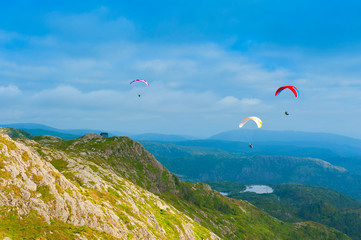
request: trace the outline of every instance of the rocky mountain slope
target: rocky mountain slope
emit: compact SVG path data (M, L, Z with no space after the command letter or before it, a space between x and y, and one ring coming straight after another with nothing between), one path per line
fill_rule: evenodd
M33 232L34 236L40 236L52 239L64 235L70 240L76 236L80 239L90 238L123 239L168 239L172 238L189 239L201 238L218 239L218 237L155 195L119 176L92 163L76 157L68 156L61 152L43 148L37 143L27 139L24 144L12 141L9 137L0 134L0 199L1 213L0 236L15 239L31 237L29 231L22 232L12 229L12 219L19 221L27 220L30 229L35 227L30 219L34 218L39 219L43 226L41 232ZM50 163L68 168L62 174ZM70 229L66 234L60 225ZM50 227L44 227L50 223Z
M0 135L0 238L8 237L12 239L140 239L327 239L349 239L346 235L334 229L312 222L285 223L272 217L247 202L227 198L212 190L205 184L195 184L182 182L162 165L138 143L126 137L103 138L94 134L88 134L80 138L69 141L64 141L58 138L47 136L35 137L34 140L24 139L13 140L5 135Z

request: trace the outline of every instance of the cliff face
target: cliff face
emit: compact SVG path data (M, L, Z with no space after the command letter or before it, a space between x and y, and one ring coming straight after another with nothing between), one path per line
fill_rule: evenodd
M70 154L43 146L33 140L25 140L21 143L14 141L6 135L0 135L0 223L0 237L8 237L15 239L28 237L33 233L31 231L20 233L12 223L17 221L29 223L26 229L33 229L35 222L38 226L38 231L34 235L50 239L58 237L62 234L69 239L95 239L99 238L118 239L171 239L175 238L186 239L206 238L211 239L219 239L216 235L198 224L188 217L153 194L112 172L94 163ZM31 221L34 217L38 221Z

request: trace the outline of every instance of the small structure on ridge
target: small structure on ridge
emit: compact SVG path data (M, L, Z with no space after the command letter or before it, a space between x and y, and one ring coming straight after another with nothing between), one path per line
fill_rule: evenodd
M103 137L108 137L109 136L107 132L102 132L99 134Z

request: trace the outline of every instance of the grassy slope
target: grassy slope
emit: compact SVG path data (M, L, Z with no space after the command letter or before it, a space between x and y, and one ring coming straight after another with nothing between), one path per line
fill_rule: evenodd
M285 223L274 218L250 204L234 200L224 197L216 192L210 190L208 185L187 183L179 181L177 177L172 174L161 165L139 144L125 137L99 138L85 137L70 141L50 141L46 143L42 137L38 137L34 139L50 147L56 148L64 151L70 155L81 157L105 167L112 169L122 176L123 176L143 187L156 193L171 204L223 238L228 239L238 239L242 238L257 239L318 239L323 238L327 235L329 239L347 239L347 237L340 232L322 225L311 222L301 223Z
M10 128L6 128L0 127L0 133L6 134L12 138L30 139L33 137L35 136L26 131L19 129Z
M284 221L292 222L303 221L315 221L335 228L347 234L354 239L361 239L361 203L350 197L341 193L324 187L298 184L293 184L290 183L286 184L273 185L274 191L272 194L259 194L247 192L245 193L235 193L235 191L228 196L232 198L246 200L250 202L274 216ZM214 189L230 192L236 188L240 183L210 183Z
M8 210L3 207L0 210L0 238L9 237L12 239L44 239L55 240L59 239L66 240L71 240L75 239L80 235L85 237L88 239L99 239L100 236L102 240L103 239L114 239L111 235L104 232L99 231L83 226L79 227L57 220L52 220L50 224L47 223L42 216L40 216L34 211L20 218L19 217L17 212L12 210Z

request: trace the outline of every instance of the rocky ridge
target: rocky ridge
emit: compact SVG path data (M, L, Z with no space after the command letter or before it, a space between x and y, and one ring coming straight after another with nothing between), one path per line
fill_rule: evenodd
M204 238L211 239L219 239L216 235L203 227L158 197L116 174L93 163L57 150L47 148L32 140L25 140L21 143L14 141L6 135L0 135L0 207L8 211L16 211L21 219L34 212L48 224L52 224L52 220L58 220L74 226L86 226L97 231L91 232L81 232L77 235L69 236L80 238L96 238L103 235L111 239L167 239L171 238L188 239ZM0 237L15 237L0 230ZM63 168L62 174L53 165ZM43 232L49 239L51 232Z

